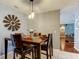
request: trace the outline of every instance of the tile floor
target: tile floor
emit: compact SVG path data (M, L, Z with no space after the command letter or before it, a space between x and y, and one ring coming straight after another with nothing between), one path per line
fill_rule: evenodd
M52 59L79 59L79 54L72 53L68 52L61 51L57 49L54 49L54 57L53 55ZM12 59L12 53L11 51L8 55L8 59ZM43 54L41 59L46 59L46 55L45 57ZM4 56L1 56L0 59L4 59ZM15 58L18 59L18 57Z

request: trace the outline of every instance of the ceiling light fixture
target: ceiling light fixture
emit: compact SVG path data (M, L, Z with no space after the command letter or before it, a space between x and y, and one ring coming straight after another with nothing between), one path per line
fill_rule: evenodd
M28 17L29 19L33 19L35 15L35 14L33 10L33 1L35 0L30 0L31 4L31 12Z

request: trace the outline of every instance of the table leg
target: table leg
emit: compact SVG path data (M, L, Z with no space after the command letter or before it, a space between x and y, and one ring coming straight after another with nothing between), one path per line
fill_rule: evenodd
M41 46L40 43L37 47L37 59L41 59Z
M5 39L5 59L7 59L7 54L8 46L8 42L6 38Z

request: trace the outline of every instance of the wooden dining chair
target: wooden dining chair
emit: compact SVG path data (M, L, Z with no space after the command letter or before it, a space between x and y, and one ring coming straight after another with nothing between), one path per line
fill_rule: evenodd
M50 59L52 59L53 50L52 39L52 34L48 34L48 38L47 43L41 45L41 50L46 51L46 55L45 53L41 53L47 56L47 59L49 59L49 55L50 57ZM48 52L49 52L49 53L48 54Z
M13 59L15 59L15 56L18 55L18 54L22 56L21 57L20 59L26 59L24 58L31 59L25 56L25 55L30 53L31 51L32 53L32 59L34 58L33 52L34 54L33 50L35 50L33 48L35 47L31 46L24 46L22 41L22 37L21 34L11 34L11 38L14 45L15 46L14 51ZM15 54L16 54L17 55L15 55Z

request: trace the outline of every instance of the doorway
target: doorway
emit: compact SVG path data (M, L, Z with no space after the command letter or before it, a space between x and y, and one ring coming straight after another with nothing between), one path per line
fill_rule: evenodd
M60 43L60 49L64 51L76 53L79 53L74 47L74 24L61 24L60 27L60 41L61 45Z

